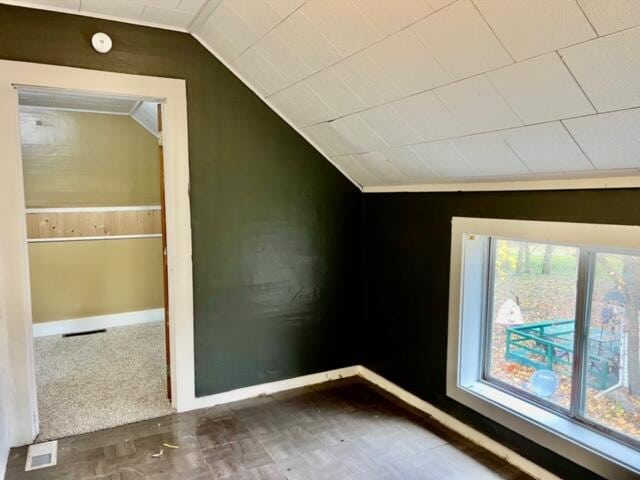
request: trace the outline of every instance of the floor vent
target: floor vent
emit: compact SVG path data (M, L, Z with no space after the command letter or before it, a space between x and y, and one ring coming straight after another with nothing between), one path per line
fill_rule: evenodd
M79 332L63 334L63 338L80 336L89 335L100 333L105 333L107 329L98 329L94 330Z
M29 471L54 466L57 464L57 453L58 441L50 441L29 446L26 464L25 471Z

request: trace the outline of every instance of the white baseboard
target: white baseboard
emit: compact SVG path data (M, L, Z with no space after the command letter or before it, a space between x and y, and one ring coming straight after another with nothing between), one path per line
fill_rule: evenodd
M560 480L562 479L522 456L443 411L439 409L365 367L359 366L358 375L373 384L393 395L405 403L417 409L426 413L439 423L500 458L532 477L541 480Z
M80 318L41 323L33 324L33 335L36 337L74 333L78 333L95 330L130 325L162 321L164 320L164 308L146 310Z
M359 367L357 366L352 366L343 368L273 382L241 388L217 394L201 397L197 397L189 410L205 408L237 401L280 392L321 383L342 378L357 376Z
M500 458L532 477L541 480L562 480L557 476L462 422L457 419L407 391L365 367L357 365L310 375L247 387L208 396L196 398L193 404L185 410L191 410L210 407L307 386L348 377L358 376L375 385L393 395L403 402L429 415L439 423Z

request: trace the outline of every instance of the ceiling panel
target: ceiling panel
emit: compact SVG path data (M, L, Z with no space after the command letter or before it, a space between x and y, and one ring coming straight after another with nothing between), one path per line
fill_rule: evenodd
M594 170L593 166L560 122L542 124L507 130L501 133L502 137L532 173L550 173Z
M397 102L393 103L395 110L420 134L423 141L429 141L454 137L462 135L464 131L462 124L433 92L426 92L400 100Z
M595 28L599 35L605 35L635 26L640 25L640 2L636 0L578 0L583 10Z
M408 121L391 105L384 105L359 113L360 118L389 146L396 146L407 145L420 142L423 140L418 131L414 129Z
M559 52L599 112L640 106L640 36L640 28L638 27L590 42L563 50Z
M393 8L389 8L389 3L378 0L353 0L356 5L374 27L382 36L386 36L403 28L419 20L434 11L424 0L403 0L400 2L396 2Z
M482 181L488 178L523 179L542 174L558 178L599 170L638 168L638 112L624 113L640 106L640 1L631 0L157 0L43 0L35 4L167 26L190 31L292 125L347 174L362 185L392 185L458 181Z
M595 166L600 169L640 168L640 109L633 109L624 111L601 114L569 120L563 122Z
M398 171L408 179L414 183L424 183L437 181L439 177L430 167L426 161L410 146L404 146L383 151L382 153L390 164Z
M404 97L451 82L452 78L427 50L412 29L405 29L372 46L367 51L368 55L379 67L380 71L389 77L399 89Z
M578 43L597 36L575 0L474 0L483 16L508 50L517 61Z
M382 36L360 10L352 0L310 0L301 9L310 21L331 44L335 46L343 57L348 56L379 40Z
M511 59L480 15L470 0L460 0L415 24L412 28L430 53L455 80L487 71L511 63Z
M81 94L43 89L19 89L19 104L25 106L32 106L46 108L83 111L103 113L111 113L127 115L135 108L139 101L133 99L102 96L92 96Z
M594 109L556 53L556 52L527 60L486 74L493 84L523 122L529 124L554 120L595 113Z
M401 89L384 70L381 65L377 64L366 51L352 56L344 61L337 64L333 69L343 82L362 99L367 107L375 106L402 97Z
M475 169L469 163L453 145L451 141L438 141L411 146L411 150L419 156L438 177L445 179L454 179L472 177L475 173Z
M521 175L529 173L529 170L502 137L499 133L489 133L485 134L475 135L452 140L451 142L456 149L467 161L474 171L474 176L488 176L495 177L511 175Z
M523 125L521 121L514 113L485 75L481 75L436 89L435 93L447 109L459 123L465 133L483 132Z

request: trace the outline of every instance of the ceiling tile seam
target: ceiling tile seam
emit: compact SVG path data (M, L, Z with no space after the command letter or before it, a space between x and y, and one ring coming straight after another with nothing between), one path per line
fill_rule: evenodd
M471 0L471 3L483 21L487 26L503 49L512 60L512 64L517 62L515 58L503 42L501 38L498 36L493 27L484 16L479 8L476 4L476 0Z
M580 83L574 73L566 62L563 56L558 49L555 52L564 66L571 76L578 87L593 109L597 113L601 113L596 107L592 100L589 96L586 91Z
M482 176L481 172L479 171L466 155L464 155L456 145L454 141L450 140L446 140L446 141L449 145L461 158L468 166L471 172L475 173L474 177L475 176Z
M374 31L378 33L378 35L382 38L385 34L379 30L372 22L371 20L360 7L357 2L355 2L352 0L346 0L351 2L351 3L354 7L360 14ZM432 13L434 12L429 12Z
M426 167L431 173L433 175L437 178L446 178L439 174L422 156L417 153L413 147L407 147L418 159L418 161Z
M203 25L218 8L221 4L223 0L206 0L198 11L194 16L187 28L188 32L191 33L195 30ZM215 4L212 8L212 6L215 2Z
M521 122L522 126L526 126L527 124L520 116L515 110L511 103L502 93L498 87L493 83L489 75L483 74L489 83L497 94L505 103L509 108L516 118Z
M278 115L295 131L303 138L324 157L342 174L350 181L361 191L363 191L364 186L357 181L342 168L333 161L330 156L319 147L318 143L312 140L309 135L304 132L301 127L296 126L284 113L265 98L259 94L256 88L228 62L219 55L196 33L190 34L202 45L221 63L242 82L259 98Z
M597 39L599 36L598 32L597 30L591 21L591 20L584 10L582 6L578 0L574 0L575 4L576 4L578 9L579 9L586 20L595 34Z
M422 136L418 130L417 130L394 104L389 105L393 110L400 118L406 127L407 128L413 131L417 136L417 137L421 138ZM442 106L450 113L446 106L444 105ZM442 103L440 99L438 98L436 99Z
M521 157L515 149L509 142L502 134L502 133L497 134L499 135L501 140L520 162L525 168L529 174L533 173L533 171Z
M262 35L258 37L255 41L243 50L231 60L234 61L240 57L250 49L252 48L280 25L301 9L311 0L305 0L305 1L283 18L275 24L267 31ZM275 12L277 16L277 12L273 11ZM305 61L301 59L304 62Z
M508 65L503 65L481 72L446 83L413 93L403 97L397 98L355 111L333 118L326 121L334 121L348 116L365 112L382 106L391 104L429 92L434 92L439 89L453 85L468 80L485 75L488 78L486 74L496 72L502 69L509 68L520 63L547 55L552 52L545 52ZM315 124L305 125L305 128L308 127L325 122L316 122ZM279 92L266 96L268 98ZM290 87L286 87L280 91L285 90Z
M442 70L444 72L452 78L453 77L447 70L437 57L437 56L432 53L428 46L421 38L421 36L416 33L411 27L413 27L413 23L410 27L417 41L425 50L430 56L432 61L438 65ZM438 85L432 88L437 88L446 84ZM437 11L439 11L453 4L451 4L446 6ZM457 0L454 3L457 3ZM420 93L422 92L417 92Z
M364 47L348 55L343 57L339 60L311 73L307 76L285 86L269 95L270 96L279 93L279 92L304 81L313 76L321 72L334 67L339 64L348 60L358 54L363 52L387 39L392 36L401 32L402 31L410 28L417 23L454 4L460 0L455 0L457 1L440 9L429 13L402 28L392 32L387 35ZM322 36L330 43L331 43L324 35Z
M595 171L599 170L595 164L587 153L582 146L577 140L574 136L573 134L567 126L564 120L561 120L560 123L569 136L579 149L588 161Z
M388 146L387 149L391 149L416 146L440 142L451 141L464 138L494 133L499 133L516 129L550 124L554 123L583 118L592 117L609 113L620 112L631 110L640 110L640 106L637 106L628 108L582 115L561 119L551 120L524 125L521 125L499 129L485 130L452 137L439 138L412 143ZM358 151L346 153L341 155L360 155L375 152L379 150L368 150L366 151ZM329 124L332 122L320 122ZM580 146L577 140L576 143Z

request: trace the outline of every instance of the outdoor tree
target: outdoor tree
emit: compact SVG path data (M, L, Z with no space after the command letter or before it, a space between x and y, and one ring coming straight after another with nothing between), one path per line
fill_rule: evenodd
M552 268L552 256L555 246L547 244L545 247L544 255L543 257L541 273L546 275L551 274Z

